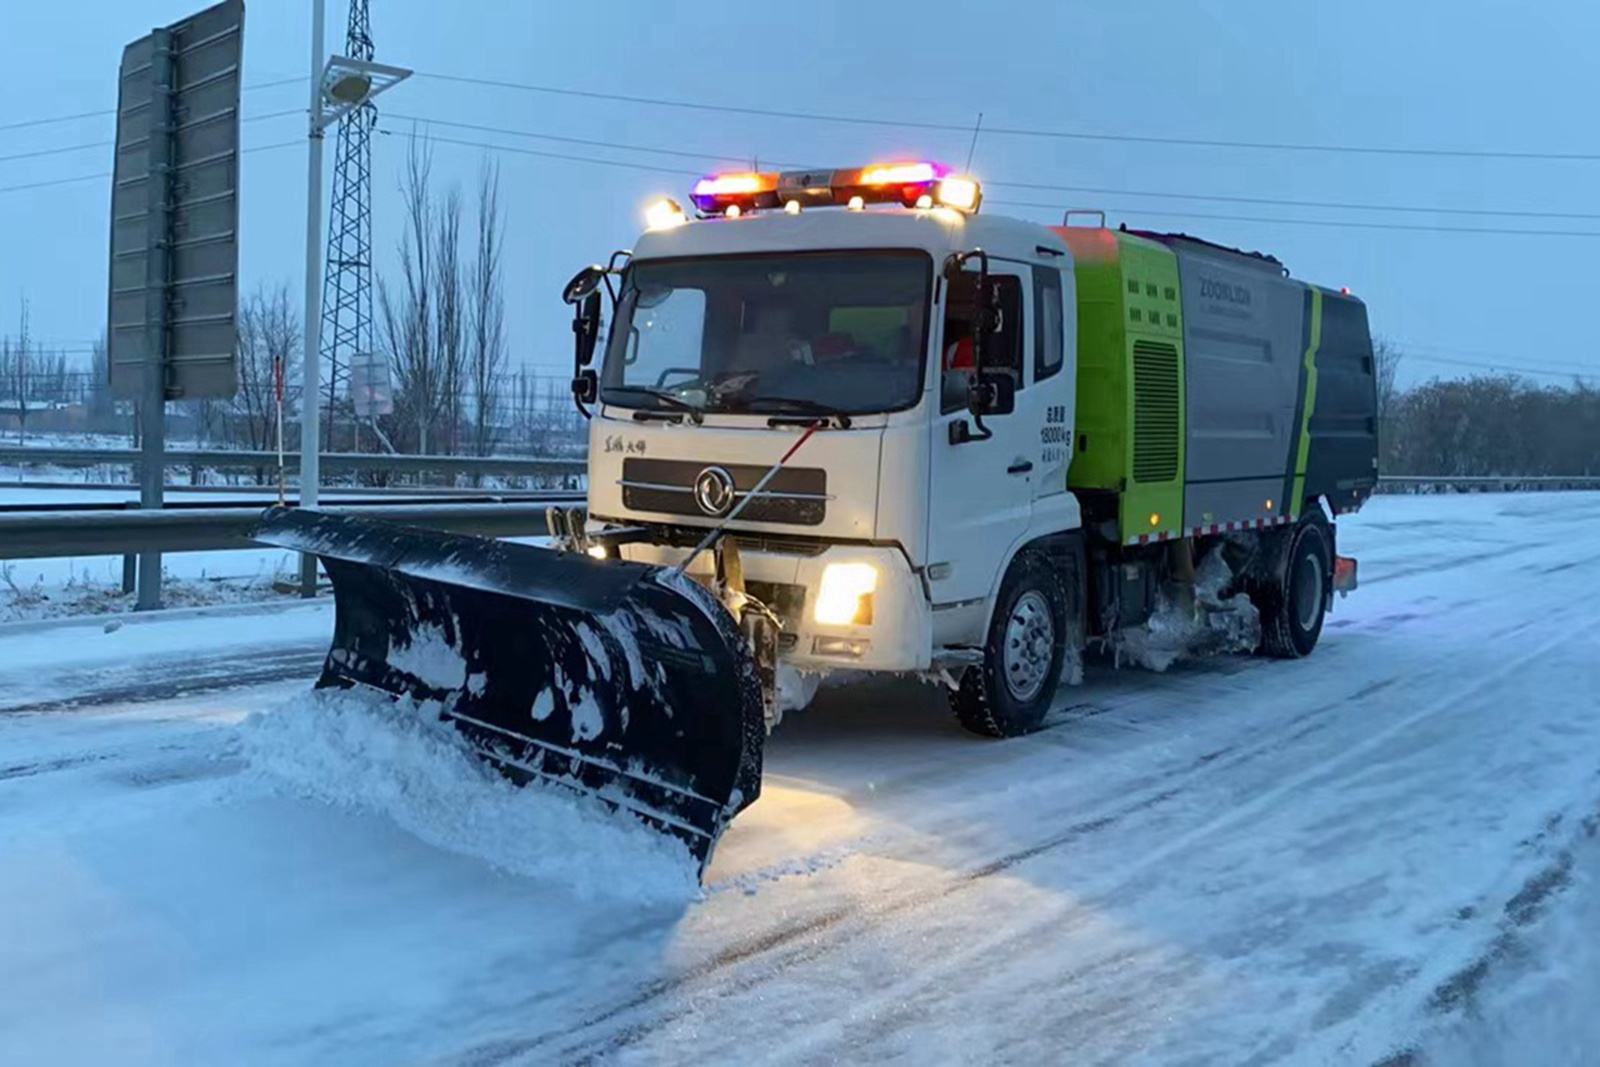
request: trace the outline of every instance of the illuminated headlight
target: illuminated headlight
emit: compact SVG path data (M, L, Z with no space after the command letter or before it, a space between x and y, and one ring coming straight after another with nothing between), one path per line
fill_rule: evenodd
M813 609L813 618L818 624L833 625L867 624L871 622L871 595L877 586L878 568L871 563L831 563L825 568Z
M587 554L592 558L599 560L604 560L609 558L609 553L605 545L601 544L591 544L587 549Z

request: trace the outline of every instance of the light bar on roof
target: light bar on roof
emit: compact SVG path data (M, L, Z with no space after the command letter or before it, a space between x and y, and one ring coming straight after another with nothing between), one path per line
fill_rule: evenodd
M949 168L931 161L888 162L859 168L777 172L740 172L706 176L697 183L690 199L702 216L729 215L729 208L739 208L738 214L755 210L781 207L792 212L808 206L846 206L897 203L908 208L926 209L936 204L970 213L976 211L981 201L981 188L975 180L953 174Z

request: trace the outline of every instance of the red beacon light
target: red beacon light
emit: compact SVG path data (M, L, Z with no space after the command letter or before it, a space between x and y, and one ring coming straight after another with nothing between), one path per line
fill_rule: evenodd
M936 205L970 213L976 211L981 200L981 186L971 178L953 174L947 166L927 161L885 163L858 168L770 173L741 172L707 176L697 183L690 198L702 216L739 214L755 210L781 207L792 214L804 207L847 206L858 209L868 204L897 203L907 208L927 209Z

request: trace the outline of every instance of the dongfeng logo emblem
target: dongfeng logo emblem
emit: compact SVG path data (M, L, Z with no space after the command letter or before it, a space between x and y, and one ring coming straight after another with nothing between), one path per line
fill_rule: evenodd
M704 468L697 476L694 485L694 497L701 510L711 517L724 517L733 507L735 500L735 489L733 476L724 467L713 466Z

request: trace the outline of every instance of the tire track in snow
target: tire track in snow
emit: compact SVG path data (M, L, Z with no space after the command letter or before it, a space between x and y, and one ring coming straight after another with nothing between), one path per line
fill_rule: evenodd
M135 679L107 687L100 672L66 677L67 685L80 680L97 683L66 696L0 707L0 717L59 713L118 705L140 705L258 686L305 677L309 686L321 669L327 650L319 644L314 651L301 647L278 652L247 651L244 663L238 655L220 656L190 664L162 662L135 672Z
M1115 826L1127 818L1185 794L1186 788L1167 788L1081 821L1054 835L958 873L938 886L895 894L836 909L723 953L680 975L653 983L639 994L568 1029L531 1040L509 1056L472 1063L502 1063L614 1021L680 990L695 987L693 1007L672 1011L579 1044L561 1046L562 1054L584 1063L633 1046L687 1014L703 1010L703 998L743 992L798 965L809 963L850 945L887 919L921 910L982 884L984 880ZM1115 874L1116 883L1072 906L1085 910L1132 887L1142 876L1178 854L1263 815L1295 793L1327 782L1401 733L1448 712L1465 699L1499 683L1563 645L1596 632L1598 624L1563 633L1382 727L1318 766L1290 778L1151 850ZM1036 947L1042 931L1061 932L1061 915L1052 914L938 956L934 967L921 969L914 977L876 992L872 999L892 1007L874 1014L875 1034L895 1029L899 1013L892 1006L908 1002L912 993L948 984L949 976L984 958L1013 958L1012 953ZM1294 741L1276 734L1260 744L1245 747L1232 759L1197 762L1194 766L1225 772ZM1347 704L1349 697L1326 703L1298 717L1301 737L1320 728L1313 720ZM807 936L837 931L849 924L859 930L805 945ZM759 960L767 964L761 973L744 974L742 965ZM762 957L800 943L802 948L769 961ZM848 1037L853 1045L872 1039L856 1029ZM1363 683L1387 688L1398 679ZM1192 787L1195 774L1181 784Z
M1143 855L1139 861L1124 868L1116 885L1082 899L1066 910L1089 909L1134 887L1138 878L1153 868L1217 835L1270 811L1287 796L1321 783L1399 734L1450 711L1465 698L1528 667L1554 649L1600 631L1600 623L1565 632L1444 697L1437 698L1418 711L1397 720L1318 767L1289 779ZM870 1043L872 1037L894 1029L912 993L949 983L950 977L984 958L1016 959L1031 948L1037 951L1042 932L1060 931L1059 915L1053 914L1020 928L1013 928L955 952L941 953L933 969L925 968L906 981L875 992L873 999L890 1006L873 1015L874 1029L870 1036L854 1029L848 1037L852 1044ZM1534 874L1527 884L1527 904L1539 901L1559 885L1559 878L1541 882L1541 874ZM1485 953L1496 959L1495 946L1502 940L1498 936ZM966 878L962 887L951 887L938 896L948 896L972 881ZM1040 849L1021 859L1030 859L1049 850ZM1061 979L1064 985L1071 982L1070 976ZM930 902L915 901L913 907Z
M1356 698L1395 685L1397 678L1365 682L1349 695L1327 700L1290 720L1288 733L1274 733L1251 745L1232 745L1202 753L1173 771L1125 784L1122 801L1093 814L1077 818L1064 830L956 874L935 887L919 887L894 895L855 901L738 943L671 976L658 979L636 990L631 996L560 1031L549 1032L521 1041L498 1041L463 1052L461 1063L483 1067L515 1062L535 1052L623 1018L690 987L711 982L730 971L829 932L852 919L885 920L936 903L1026 861L1113 828L1125 820L1182 796L1197 783L1228 772L1285 748L1327 727L1325 720ZM595 1056L631 1045L687 1013L670 1011L643 1025L625 1027L576 1058L575 1062L588 1062ZM820 942L771 963L770 973L815 960L843 943L843 937L836 942ZM883 854L888 859L914 860L913 849ZM949 779L948 764L937 773L918 774L916 778ZM1078 723L1078 719L1066 719L1049 728L1053 732ZM992 762L974 760L974 766L992 770ZM1021 761L1041 757L1043 752L1018 756ZM1032 735L1026 742L1035 742L1043 735ZM963 827L970 818L956 820Z

